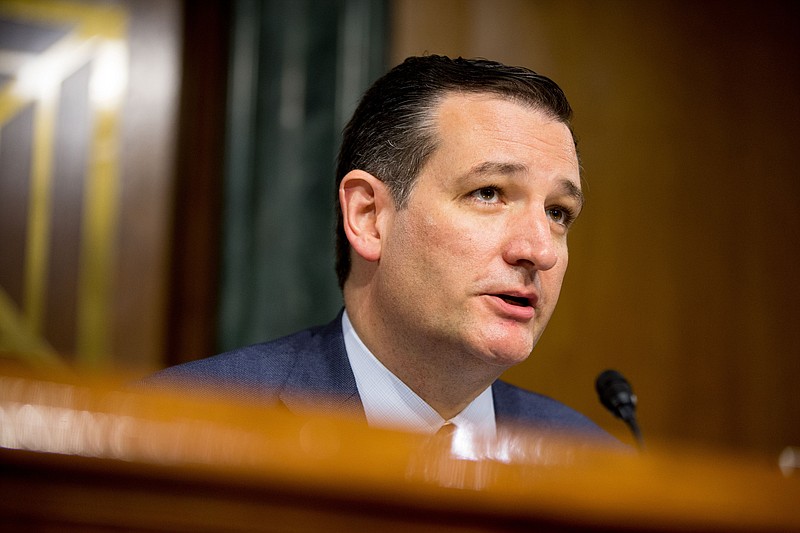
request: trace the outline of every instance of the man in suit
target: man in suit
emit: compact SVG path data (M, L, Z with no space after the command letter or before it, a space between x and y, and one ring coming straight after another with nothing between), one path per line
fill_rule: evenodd
M603 438L608 436L586 418L556 401L497 380L504 370L525 360L534 348L556 305L568 261L567 234L583 205L577 147L570 124L571 108L557 84L527 69L486 61L427 56L410 58L377 81L364 96L344 132L337 170L337 272L344 299L344 310L329 325L168 369L148 379L152 383L190 382L205 388L282 403L294 411L307 408L354 411L371 425L431 433L449 423L482 435L494 435L499 424L518 423L554 430L579 432Z

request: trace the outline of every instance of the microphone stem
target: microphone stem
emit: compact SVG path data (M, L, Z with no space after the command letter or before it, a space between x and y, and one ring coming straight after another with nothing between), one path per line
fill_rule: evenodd
M640 430L635 416L631 416L624 419L626 423L630 429L635 439L639 451L644 451L644 445Z

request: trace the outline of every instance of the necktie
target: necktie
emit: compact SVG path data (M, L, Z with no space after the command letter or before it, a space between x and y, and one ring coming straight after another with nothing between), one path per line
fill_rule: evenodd
M451 449L453 440L458 427L451 421L446 421L437 431L434 436L434 440L443 448L447 449Z

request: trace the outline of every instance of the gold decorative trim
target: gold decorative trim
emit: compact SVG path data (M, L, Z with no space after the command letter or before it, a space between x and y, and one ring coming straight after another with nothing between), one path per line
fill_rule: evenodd
M30 55L28 62L18 54L13 56L17 77L0 91L0 124L6 123L28 105L34 104L33 148L24 279L23 309L19 312L4 292L0 301L0 347L6 343L35 357L45 352L50 359L55 354L44 338L44 322L48 273L54 142L59 90L64 79L91 62L92 68L89 95L92 114L91 137L87 140L89 158L86 177L78 286L76 360L81 367L98 367L111 359L111 337L110 314L119 186L119 134L122 97L127 79L127 59L126 36L128 17L122 6L56 1L35 2L4 0L0 2L0 16L35 23L69 24L75 29L40 55ZM26 81L23 69L34 76Z

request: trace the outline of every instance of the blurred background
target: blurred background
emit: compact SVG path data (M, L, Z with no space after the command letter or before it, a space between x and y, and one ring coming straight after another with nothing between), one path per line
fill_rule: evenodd
M506 374L508 380L554 397L583 412L629 443L624 427L598 404L593 385L596 374L611 367L626 373L639 397L639 420L646 439L775 456L784 446L800 444L800 281L797 276L800 180L796 158L800 136L800 9L795 1L432 0L30 1L0 0L0 356L8 365L40 371L115 372L132 376L329 321L342 305L333 270L333 167L341 129L368 83L407 56L428 53L485 57L534 69L557 80L573 104L589 203L570 236L571 263L558 311L531 359Z

